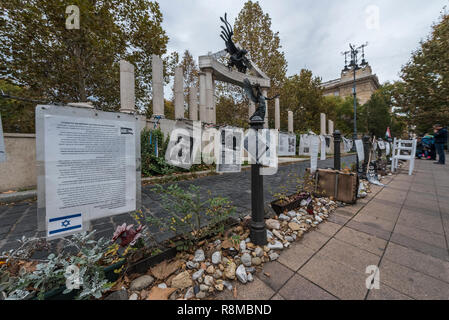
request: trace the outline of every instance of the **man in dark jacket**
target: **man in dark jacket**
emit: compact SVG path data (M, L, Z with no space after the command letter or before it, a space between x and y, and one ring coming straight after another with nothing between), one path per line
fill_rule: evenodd
M439 158L439 161L434 163L436 164L440 164L444 165L445 163L445 157L444 146L447 142L448 138L448 132L446 128L444 128L439 124L438 124L433 127L434 129L434 137L436 150L438 154Z

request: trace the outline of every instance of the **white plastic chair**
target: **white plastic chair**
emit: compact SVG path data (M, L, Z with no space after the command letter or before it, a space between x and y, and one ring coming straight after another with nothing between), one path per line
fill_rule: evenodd
M412 175L414 168L414 164L416 155L417 139L409 140L398 140L395 138L393 143L392 164L392 171L395 172L398 167L399 160L404 160L409 161L409 175ZM411 153L409 154L402 154L401 151L406 151Z

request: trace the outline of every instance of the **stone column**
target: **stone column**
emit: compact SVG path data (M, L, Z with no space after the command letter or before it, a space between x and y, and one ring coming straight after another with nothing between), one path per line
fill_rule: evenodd
M213 123L213 118L214 118L213 114L214 110L214 90L213 77L212 70L206 70L205 73L206 79L205 83L206 87L206 112L207 118L206 122L211 123Z
M199 120L198 119L198 99L197 94L198 96L198 90L196 86L193 86L189 88L189 116L190 120L195 121Z
M163 63L161 57L156 55L152 55L152 82L153 104L153 117L157 116L164 118L164 90L163 67Z
M275 101L275 129L280 130L280 102L279 98L276 98Z
M249 100L249 117L250 117L254 114L255 110L255 103L251 100Z
M328 120L328 135L333 135L334 131L334 122L332 120Z
M176 67L175 69L174 84L174 101L175 115L175 119L181 119L185 118L184 113L185 113L184 104L184 99L183 78L183 71L182 67Z
M200 74L199 72L199 107L200 121L202 122L206 122L208 121L207 116L207 100L206 95L207 97L206 90L206 74L201 72Z
M268 119L268 100L266 103L266 110L264 122L264 128L269 128ZM268 94L268 90L265 88L262 89L262 93L266 98Z
M120 60L120 99L121 101L120 112L130 113L135 112L135 87L134 70L134 66L130 63L124 60Z
M321 119L320 124L321 124L320 135L326 135L326 115L323 113L320 114Z
M293 113L292 111L288 111L288 129L289 133L293 133L294 132L293 121Z

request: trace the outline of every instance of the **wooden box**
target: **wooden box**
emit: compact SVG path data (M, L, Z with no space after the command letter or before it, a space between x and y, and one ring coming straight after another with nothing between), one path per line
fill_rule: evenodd
M350 204L355 204L357 199L358 185L358 177L356 173L347 173L340 171L328 169L318 169L315 174L315 193L322 196L331 197L335 200Z

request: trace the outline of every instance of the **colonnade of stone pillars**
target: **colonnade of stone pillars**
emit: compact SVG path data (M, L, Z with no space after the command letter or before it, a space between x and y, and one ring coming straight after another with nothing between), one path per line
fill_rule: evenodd
M334 122L332 120L328 120L328 135L333 135L334 131Z
M156 55L152 55L152 84L153 106L153 117L164 117L164 89L163 68L163 63L161 57Z
M293 121L293 113L292 111L288 111L288 131L289 133L293 133L294 132Z
M184 90L183 71L182 67L179 66L175 68L174 85L174 101L175 115L175 119L183 119L185 118L184 113L185 115L184 102Z
M320 135L326 135L326 114L322 113L320 115Z
M189 119L193 121L197 121L198 119L198 90L196 86L193 86L189 88Z
M124 60L120 60L120 102L121 100L120 112L124 112L129 113L135 112L135 91L134 70L134 66L130 63Z
M275 101L275 129L280 130L280 102L279 98L276 98Z

